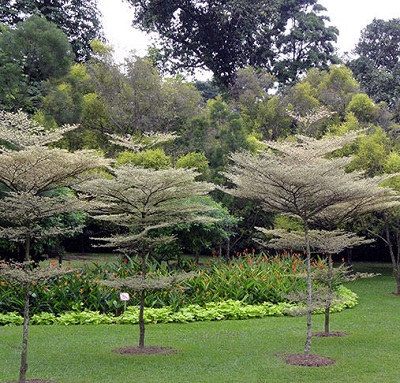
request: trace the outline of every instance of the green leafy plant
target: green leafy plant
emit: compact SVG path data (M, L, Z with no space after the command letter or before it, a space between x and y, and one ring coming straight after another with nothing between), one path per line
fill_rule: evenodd
M210 302L202 306L195 304L188 305L176 311L173 307L169 306L158 308L149 308L145 310L144 317L145 323L184 323L202 321L241 320L256 318L263 318L269 316L283 316L293 312L296 307L293 303L282 302L277 304L273 304L269 302L251 305L237 300L226 300L228 301ZM123 314L116 316L112 314L102 314L97 311L91 311L87 310L66 312L59 315L45 312L33 315L31 319L31 323L37 325L74 325L97 324L137 324L139 321L139 308L136 306L129 306ZM340 297L339 303L331 308L331 312L338 312L348 308L354 307L358 302L357 295L345 287L341 286L338 292ZM15 312L4 314L0 314L0 325L21 325L23 321L22 316ZM315 310L314 314L323 313L323 309Z

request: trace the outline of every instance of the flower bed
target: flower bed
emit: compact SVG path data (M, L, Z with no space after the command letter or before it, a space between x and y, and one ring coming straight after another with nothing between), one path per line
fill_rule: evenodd
M186 264L184 269L198 272L197 276L174 287L147 295L146 300L147 313L149 308L168 310L177 313L190 307L199 307L204 308L208 305L221 304L225 302L240 302L244 305L258 307L265 305L285 305L290 303L288 295L305 289L305 262L300 254L285 253L280 255L258 254L245 252L228 263L219 258L213 258L203 265ZM36 315L53 314L48 318L58 317L68 312L96 312L117 317L124 311L124 304L119 298L120 291L102 285L101 281L110 277L121 278L140 274L140 263L133 259L129 259L124 262L106 263L89 263L84 265L82 269L52 280L43 285L35 285L31 292L31 313ZM2 282L0 286L0 313L15 312L21 314L23 310L23 292ZM165 265L150 265L148 272L149 276L166 275L172 271ZM131 299L126 305L136 307L139 303L139 298L135 293L131 293ZM313 269L321 272L326 266L324 261L317 260L313 264ZM316 288L320 282L316 281Z

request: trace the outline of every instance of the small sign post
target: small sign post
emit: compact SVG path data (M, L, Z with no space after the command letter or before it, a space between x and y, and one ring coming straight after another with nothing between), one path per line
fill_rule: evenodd
M120 292L120 300L124 302L124 312L126 311L126 307L127 303L126 302L130 300L130 298L129 293L124 292Z

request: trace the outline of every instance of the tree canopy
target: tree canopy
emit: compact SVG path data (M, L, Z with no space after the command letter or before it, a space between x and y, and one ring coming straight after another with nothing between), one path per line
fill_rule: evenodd
M353 52L359 56L348 63L356 78L364 88L367 94L376 102L384 101L392 108L396 107L399 101L400 91L399 83L400 79L400 18L396 18L389 20L375 19L363 29L359 40Z
M7 25L14 26L33 15L42 16L48 21L58 26L68 37L68 39L72 46L75 57L78 62L87 61L91 55L91 49L90 44L92 40L102 38L102 29L100 17L100 13L97 7L97 0L2 0L0 7L0 23Z
M73 62L73 52L65 34L53 24L35 15L25 21L17 24L15 28L3 31L0 35L0 84L3 90L0 96L1 109L11 110L15 111L21 108L31 112L38 104L41 97L43 82L51 78L59 78L67 74Z
M358 134L354 132L343 136L335 136L317 140L302 136L298 136L296 141L284 141L280 142L268 141L263 143L268 149L257 155L246 153L234 153L231 157L233 163L229 167L226 175L233 185L234 189L226 189L231 194L260 201L264 211L281 213L301 220L304 230L304 240L307 258L307 334L304 353L309 355L311 344L312 283L310 263L311 251L310 229L313 222L317 221L319 216L327 217L329 211L334 222L339 222L333 213L347 211L341 207L351 206L355 208L359 205L373 210L387 208L397 203L398 197L394 190L377 187L378 179L373 184L359 173L346 173L346 166L349 162L350 158L327 157L327 155L347 144L353 142ZM382 196L376 200L381 204L363 205L364 201L371 201L377 195ZM381 195L377 190L384 190Z
M56 132L46 132L40 127L28 120L24 114L1 113L0 118L0 139L11 145L12 149L3 148L0 154L0 182L2 193L0 204L1 219L0 224L0 237L16 242L24 242L25 252L25 260L30 261L31 240L36 239L40 240L44 238L66 233L76 232L79 228L72 221L70 225L60 225L55 222L49 223L49 219L72 213L88 210L91 204L77 198L68 189L88 178L95 177L95 173L89 172L109 163L92 151L78 151L73 153L57 148L49 148L46 144L53 142L60 138L67 129Z
M334 61L334 51L332 43L336 40L338 32L336 28L324 25L327 17L320 14L325 9L314 0L303 0L299 1L287 0L272 1L268 0L247 1L238 0L218 1L178 0L163 2L156 0L128 0L134 7L135 13L134 24L147 32L157 32L159 36L157 48L152 50L154 60L160 59L164 65L168 62L172 69L206 68L212 71L216 82L225 87L232 85L237 69L250 65L266 68L282 82L292 81L307 68L312 66L326 67L328 63Z

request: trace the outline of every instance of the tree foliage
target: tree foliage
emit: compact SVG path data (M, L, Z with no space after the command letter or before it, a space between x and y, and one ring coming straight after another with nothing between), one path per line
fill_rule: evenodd
M72 153L62 149L48 147L45 145L60 138L65 131L72 128L67 128L58 132L47 132L39 126L30 122L24 114L2 113L0 117L0 138L14 148L10 149L4 148L0 156L0 184L2 188L2 197L0 201L1 223L0 236L16 242L24 242L25 254L25 260L30 261L31 240L35 239L39 240L64 233L76 232L79 228L72 222L68 225L49 224L49 219L75 212L88 210L91 204L77 198L68 190L86 179L96 177L95 173L89 172L109 163L91 151L79 151Z
M380 19L375 19L362 30L361 36L353 52L359 56L356 59L349 61L348 65L352 70L356 78L363 87L368 95L376 102L385 101L392 109L396 108L399 101L399 91L400 67L399 63L400 57L400 18L395 18L387 21Z
M258 67L266 67L282 82L293 80L306 69L312 66L324 66L333 59L333 49L332 42L336 41L337 28L325 26L326 17L319 14L326 9L313 0L294 1L290 0L272 1L268 0L246 1L239 0L219 1L187 1L179 0L164 2L153 0L140 1L136 0L127 1L134 6L135 13L134 24L147 32L158 32L159 49L153 50L153 59L160 59L164 64L169 60L173 69L182 68L186 69L205 68L211 70L217 83L225 87L233 83L235 72L249 64Z
M370 193L378 188L376 179L374 188L360 173L346 173L346 165L350 162L349 158L325 157L330 153L353 141L356 137L357 133L350 133L344 136L338 136L317 140L302 136L298 137L296 141L286 141L278 142L268 141L263 143L269 149L258 155L254 155L247 153L236 153L231 156L233 163L228 169L226 176L235 188L227 191L231 194L260 201L263 209L268 212L283 213L301 220L304 228L304 240L307 257L307 333L304 354L309 355L311 344L311 328L312 286L310 262L310 230L312 223L317 221L318 217L325 216L327 211L333 212L338 211L348 216L349 212L343 207L350 206L357 206L364 201L370 201L375 198ZM394 191L386 190L383 195L384 199L378 208L390 207L397 203L398 197ZM371 209L377 208L373 203Z
M42 92L43 82L51 78L59 78L67 74L72 64L73 55L71 47L65 34L53 24L37 16L33 16L25 21L17 24L16 28L9 28L0 34L0 60L2 64L0 72L0 84L5 91L0 98L0 102L4 105L0 108L15 111L22 108L26 111L32 112L34 108L38 106Z
M26 376L28 369L27 359L28 353L29 316L29 311L31 291L30 290L34 284L48 280L72 272L73 270L64 269L52 267L52 266L40 268L33 268L31 262L24 262L26 263L14 264L0 263L0 274L1 278L9 282L13 286L19 288L22 286L24 293L24 314L23 331L20 368L19 377L19 383L26 383Z
M187 121L199 114L199 107L201 103L201 94L195 87L178 76L173 78L163 79L158 70L154 67L149 59L135 56L127 59L123 68L115 64L109 56L101 55L88 64L88 73L91 78L91 82L104 108L108 119L107 124L102 129L108 133L116 133L122 135L137 133L141 134L147 131L170 132L179 132L187 125Z
M195 213L204 211L204 205L191 199L197 196L205 195L213 188L211 184L194 181L197 173L188 169L176 169L172 168L156 170L152 169L145 169L137 166L126 164L110 170L115 178L94 180L80 184L79 189L92 195L98 200L104 203L104 207L98 210L95 215L96 219L113 223L119 226L129 228L129 232L107 238L98 238L109 247L116 248L123 252L142 255L143 250L146 255L158 244L174 240L174 236L160 236L154 235L157 230L173 226L179 223L201 220Z
M91 49L90 45L92 40L102 38L102 29L100 17L101 16L97 6L97 0L6 0L2 0L0 7L0 23L11 26L14 26L33 15L39 16L54 24L65 33L72 46L77 62L87 61L91 55Z

